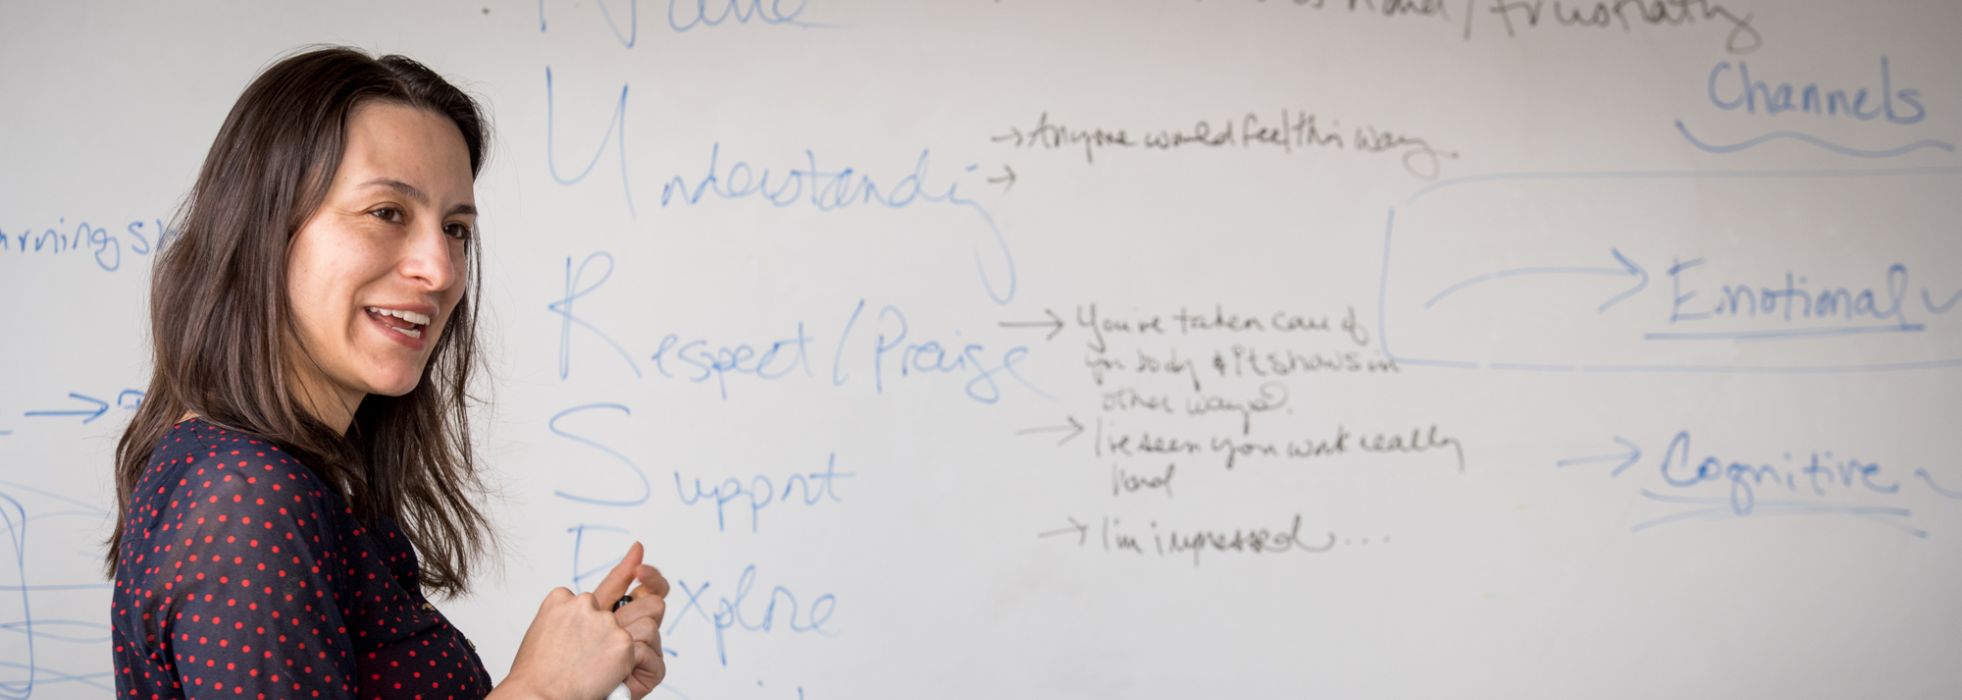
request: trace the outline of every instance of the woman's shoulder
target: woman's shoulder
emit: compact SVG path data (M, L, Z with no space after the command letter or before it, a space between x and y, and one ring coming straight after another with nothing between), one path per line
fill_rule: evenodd
M315 520L335 517L349 510L345 500L300 459L264 437L192 417L175 425L157 442L132 494L132 507L155 517L172 510L214 509L249 514L257 509L288 518Z

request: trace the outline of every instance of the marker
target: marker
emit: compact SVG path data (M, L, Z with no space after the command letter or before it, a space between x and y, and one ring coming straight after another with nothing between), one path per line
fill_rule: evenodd
M627 685L623 682L614 690L606 696L605 700L632 700L631 692ZM623 607L632 602L633 598L629 595L624 595L612 606L612 610L616 612Z

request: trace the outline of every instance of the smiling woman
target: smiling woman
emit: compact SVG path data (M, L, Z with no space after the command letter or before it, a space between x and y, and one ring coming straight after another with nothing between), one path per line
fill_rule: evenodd
M455 123L437 113L404 104L373 102L356 107L348 119L344 156L321 205L292 238L288 255L288 298L309 300L293 308L299 350L307 356L295 365L320 370L298 374L301 400L331 425L346 425L365 396L403 397L418 384L434 346L443 338L446 323L464 295L471 233L475 223L470 153Z
M116 453L119 518L106 561L116 581L111 610L119 695L175 698L209 694L272 697L598 697L625 681L637 698L651 691L666 673L658 636L668 583L634 548L594 592L577 596L560 587L546 596L505 681L494 687L473 647L424 596L465 593L472 561L492 545L469 435L466 391L476 359L475 177L482 167L489 134L475 102L424 66L406 58L329 47L294 55L270 67L247 88L220 129L181 216L181 234L158 256L150 295L154 378ZM638 579L630 605L608 607Z

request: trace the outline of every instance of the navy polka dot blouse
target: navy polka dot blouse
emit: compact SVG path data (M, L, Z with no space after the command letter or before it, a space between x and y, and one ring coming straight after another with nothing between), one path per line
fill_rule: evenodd
M116 570L112 607L113 647L119 696L133 698L479 698L489 693L492 682L470 643L422 596L415 551L394 522L363 527L343 497L289 455L260 438L193 419L177 424L158 444L131 497Z

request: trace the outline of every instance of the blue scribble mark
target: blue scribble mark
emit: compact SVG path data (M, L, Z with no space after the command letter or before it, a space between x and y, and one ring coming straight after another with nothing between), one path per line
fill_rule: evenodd
M1889 158L1928 148L1935 148L1950 152L1955 152L1955 144L1943 141L1926 139L1887 149L1862 149L1836 144L1806 133L1790 130L1776 130L1732 144L1711 144L1700 139L1690 132L1681 120L1676 120L1675 125L1680 134L1692 145L1700 150L1711 153L1724 154L1746 150L1776 139L1791 139L1812 145L1825 150L1847 156L1868 159Z
M1624 471L1638 462L1642 456L1642 452L1636 444L1620 436L1616 436L1612 439L1626 449L1621 452L1581 457L1563 459L1555 462L1555 467L1565 467L1573 465L1615 461L1621 461L1610 473L1611 476L1618 476Z
M616 39L620 41L624 47L629 49L633 48L637 41L638 31L638 10L639 0L629 0L629 29L627 34L622 35L607 3L603 0L595 0L595 3Z
M1881 333L1916 333L1925 330L1922 323L1865 326L1831 327L1743 331L1683 332L1653 332L1644 334L1644 340L1721 340L1754 341L1801 339L1832 336L1859 335Z
M26 635L32 633L36 638L74 643L91 644L109 642L112 638L108 626L100 623L83 620L51 619L38 619L31 622L16 622L0 623L0 632ZM67 628L92 633L87 636L61 633L49 628Z
M625 147L625 126L630 84L622 83L614 114L608 124L606 132L588 163L578 174L570 177L562 176L556 166L555 131L555 102L553 96L553 75L551 66L545 68L547 123L546 131L547 141L546 145L548 170L555 181L563 185L570 185L582 181L593 171L604 154L609 143L613 144L619 165L624 197L630 218L635 218L636 214L628 172L628 165Z
M783 8L784 0L771 0L767 9L763 0L669 0L667 15L668 26L675 32L687 32L699 26L715 27L733 19L739 24L748 24L755 21L771 25L785 25L808 28L838 29L842 26L817 23L800 18L807 5L806 0L799 0L794 8L787 11ZM685 2L694 5L694 18L683 21L676 19L676 6ZM710 16L710 4L723 4L720 14Z
M584 592L583 583L589 579L602 576L614 566L614 562L605 562L590 568L581 570L580 563L586 532L601 532L625 535L632 535L629 531L623 528L611 526L587 524L581 524L567 528L566 532L573 536L570 589L576 592Z
M25 551L27 514L25 507L10 494L0 491L0 524L6 528L6 539L12 550L13 568L18 584L0 589L10 592L19 592L20 618L18 622L27 639L24 649L24 662L7 662L7 666L26 669L27 674L25 681L0 681L0 698L31 698L40 668L36 662L37 649Z
M609 280L614 268L614 262L610 253L602 251L588 255L580 264L576 274L573 269L571 256L566 257L565 293L559 301L548 304L548 309L562 317L559 351L559 376L563 380L569 377L571 362L571 330L574 323L596 335L625 360L637 379L643 376L640 369L632 356L618 343L592 323L575 315L573 302L595 291ZM587 279L587 267L595 262L604 263L604 269L590 285L583 282Z
M1553 275L1634 276L1639 278L1635 286L1607 299L1597 308L1597 312L1603 312L1644 289L1649 279L1645 269L1630 260L1619 251L1611 247L1611 254L1621 264L1617 267L1531 267L1508 269L1475 276L1448 286L1425 302L1424 308L1428 310L1445 298L1461 290L1492 280L1511 277Z
M626 48L632 49L637 41L638 25L638 0L631 0L629 10L629 29L627 34L623 35L608 6L604 0L594 0L613 35ZM539 30L542 34L548 30L548 24L545 12L544 0L539 0L538 7Z
M1912 514L1908 508L1787 500L1761 500L1756 502L1752 511L1741 514L1733 508L1729 499L1720 497L1689 497L1664 495L1643 488L1642 495L1650 500L1667 503L1697 505L1702 507L1645 520L1632 526L1631 532L1639 532L1663 525L1690 520L1727 519L1747 517L1803 515L1834 515L1858 517L1899 530L1918 538L1929 537L1926 531L1904 523L1891 521L1883 518L1906 518Z
M34 593L107 590L113 586L107 583L41 584L31 583L27 554L29 521L75 515L98 518L108 511L65 496L0 480L9 490L0 492L0 527L5 529L4 541L13 555L7 558L14 576L7 583L0 586L0 593L18 593L20 614L17 619L0 620L0 632L8 636L19 635L23 644L0 643L9 658L0 661L0 668L25 672L0 681L0 699L25 699L33 696L37 688L44 689L66 683L74 683L114 693L112 672L69 673L43 663L44 643L81 644L99 644L110 640L109 626L93 621L35 617L33 608ZM30 492L74 505L78 510L32 514L10 491Z
M96 671L96 673L64 673L48 667L27 667L11 661L0 661L0 669L23 669L34 679L26 686L40 686L46 688L58 682L77 682L105 692L116 692L115 675L109 671ZM11 700L30 698L25 694L14 694L18 682L8 682L0 679L0 698Z
M1456 177L1430 184L1417 190L1405 203L1412 204L1435 192L1465 185L1496 182L1525 181L1654 180L1683 179L1827 179L1873 177L1917 177L1962 175L1962 167L1936 167L1871 169L1825 169L1803 170L1780 169L1736 170L1619 171L1571 171L1495 173Z
M1952 499L1962 499L1962 490L1955 490L1943 487L1936 482L1931 474L1925 468L1916 470L1915 475L1923 480L1932 491L1944 497Z
M30 493L72 505L85 510L98 516L109 516L110 511L95 505L57 493L33 487L17 482L6 480L0 480L0 487L4 487L10 490Z
M1542 372L1576 372L1577 367L1570 365L1539 363L1521 363L1493 362L1492 367L1496 369Z
M600 498L573 494L560 490L554 490L554 495L571 501L593 505L619 507L630 507L645 503L651 498L651 483L642 469L624 454L595 440L567 432L559 426L561 421L576 414L597 410L613 410L625 415L631 415L631 410L624 405L608 403L597 403L573 407L558 412L548 422L548 429L555 435L600 451L614 458L630 474L637 478L642 488L641 495L624 499Z
M1924 288L1921 293L1924 305L1931 313L1940 314L1945 314L1960 301L1962 301L1962 289L1956 292L1948 297L1946 301L1937 304L1933 299L1928 290Z
M716 27L732 20L739 25L758 23L768 25L785 25L806 28L841 28L835 25L822 24L800 19L808 0L798 0L794 8L786 9L784 0L772 0L766 4L763 0L668 0L666 18L669 29L678 33L684 33L701 26ZM624 34L606 2L598 0L596 4L616 40L628 50L636 46L638 33L638 0L629 0L628 29ZM544 8L544 0L538 0L539 32L546 32L549 27ZM677 6L693 5L693 17L685 20L677 16ZM719 12L712 14L711 5L719 5Z
M1377 328L1379 344L1385 356L1393 359L1397 359L1390 349L1387 320L1387 293L1391 254L1391 244L1395 221L1396 209L1392 207L1387 210L1385 227L1382 265L1379 276L1378 321Z

